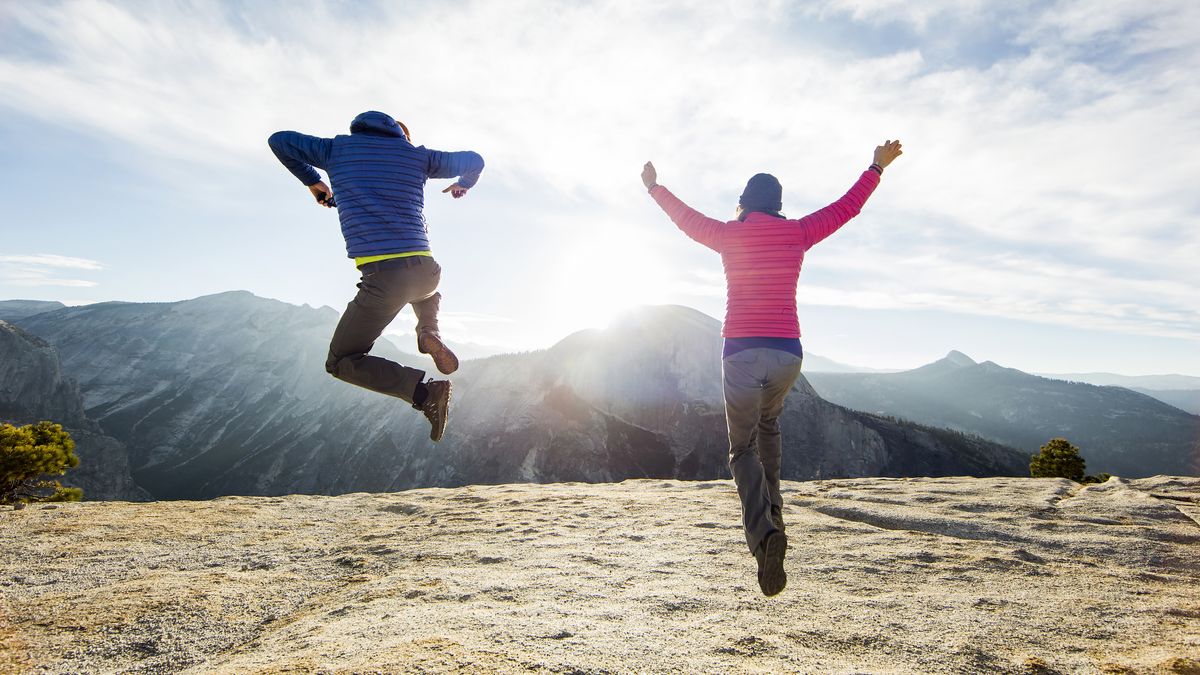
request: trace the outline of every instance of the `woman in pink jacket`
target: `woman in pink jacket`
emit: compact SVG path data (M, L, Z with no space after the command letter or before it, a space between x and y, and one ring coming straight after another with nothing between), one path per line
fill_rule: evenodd
M724 341L722 372L730 451L730 467L740 496L747 544L758 562L758 580L763 593L769 597L782 591L787 583L783 562L787 546L780 493L781 441L778 421L786 396L800 374L802 358L796 299L798 278L805 252L856 216L880 181L884 169L901 153L900 141L888 141L875 149L873 162L844 196L826 207L794 221L782 216L782 190L779 181L768 173L752 176L739 200L735 221L723 222L694 211L657 182L656 169L647 161L641 176L651 196L687 236L721 254L727 283L727 302L722 334Z

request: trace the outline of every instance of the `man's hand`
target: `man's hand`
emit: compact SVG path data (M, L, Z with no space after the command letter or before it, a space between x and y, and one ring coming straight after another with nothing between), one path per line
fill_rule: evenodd
M449 193L456 199L463 197L467 192L469 188L464 187L456 182L442 191L442 193Z
M322 180L308 186L308 188L315 198L318 203L328 208L334 207L335 203L330 189Z
M901 145L899 140L894 141L888 140L882 145L876 147L874 154L874 163L878 165L882 168L886 168L892 161L902 154Z
M648 161L644 166L641 176L644 185L648 190L657 184L657 175L656 170L652 163Z

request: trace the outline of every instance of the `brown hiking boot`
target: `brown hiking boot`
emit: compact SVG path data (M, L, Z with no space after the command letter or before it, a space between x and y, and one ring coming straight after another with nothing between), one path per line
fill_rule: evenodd
M444 374L451 374L459 368L459 361L456 355L446 345L441 339L439 333L435 331L422 331L418 334L417 341L418 351L423 354L429 354L440 372Z
M424 402L419 408L431 425L430 439L435 442L441 440L447 423L451 393L451 382L447 380L435 380L431 379L424 384L427 390L427 396Z
M768 597L776 595L786 588L787 578L783 563L787 547L787 536L781 531L776 530L768 534L766 538L755 552L755 557L758 563L758 580L763 594Z

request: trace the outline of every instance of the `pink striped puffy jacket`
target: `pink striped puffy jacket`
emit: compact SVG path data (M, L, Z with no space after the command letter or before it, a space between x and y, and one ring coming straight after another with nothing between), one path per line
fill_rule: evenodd
M722 336L727 338L754 337L799 338L801 334L797 314L797 283L805 252L814 245L832 234L858 214L879 183L880 175L867 169L846 194L828 206L797 220L782 219L756 212L748 215L745 220L724 222L707 217L689 207L661 185L654 186L649 193L676 225L692 239L718 252L722 258L727 285L727 304Z

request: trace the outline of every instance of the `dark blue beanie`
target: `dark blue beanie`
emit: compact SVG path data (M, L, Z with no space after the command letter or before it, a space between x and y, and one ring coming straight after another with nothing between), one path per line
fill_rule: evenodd
M780 182L772 174L760 173L753 176L748 182L745 189L740 197L739 202L744 211L762 211L772 213L778 213L782 208L782 188Z

